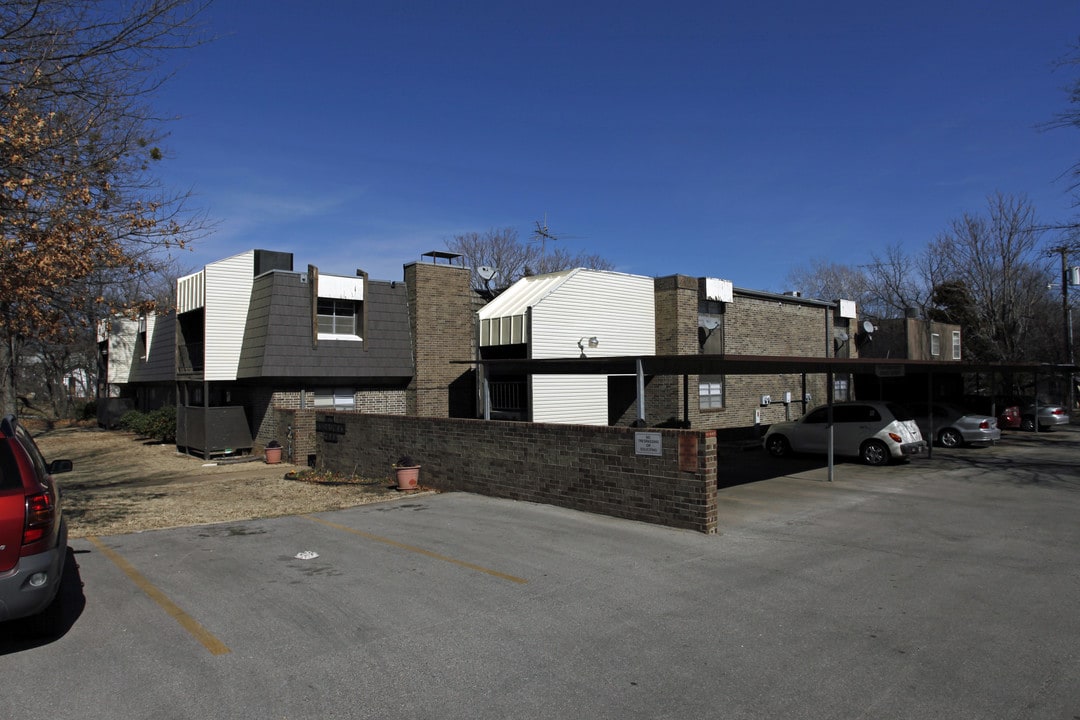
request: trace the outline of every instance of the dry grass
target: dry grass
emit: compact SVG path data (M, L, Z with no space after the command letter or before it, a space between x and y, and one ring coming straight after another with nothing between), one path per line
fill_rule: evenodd
M73 472L56 476L63 489L64 510L72 537L122 534L148 530L326 511L402 497L388 477L368 479L309 474L289 464L268 465L261 461L209 463L202 459L177 453L174 446L142 440L130 433L81 427L50 429L35 435L39 446L48 460L67 458L74 462Z

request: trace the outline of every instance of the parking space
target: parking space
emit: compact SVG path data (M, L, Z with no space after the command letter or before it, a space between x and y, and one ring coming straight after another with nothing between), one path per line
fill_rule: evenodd
M934 458L876 469L844 462L828 484L824 468L758 456L758 461L787 463L784 475L720 489L720 536L708 536L545 506L453 493L310 515L73 541L74 559L66 632L40 643L0 625L0 716L26 718L204 717L331 718L681 717L1070 718L1080 714L1080 662L1073 639L1080 635L1079 593L1080 434L1070 428L1047 436L1025 435L994 448L935 451ZM41 678L49 679L49 703L40 703Z

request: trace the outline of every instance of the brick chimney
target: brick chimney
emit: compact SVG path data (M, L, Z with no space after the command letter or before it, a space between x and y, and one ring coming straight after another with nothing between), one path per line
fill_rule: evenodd
M472 359L474 354L475 316L472 298L470 269L462 265L415 262L404 266L404 276L407 289L415 368L415 375L406 392L407 415L433 417L475 417L476 397L475 374L470 365L451 364L451 361Z

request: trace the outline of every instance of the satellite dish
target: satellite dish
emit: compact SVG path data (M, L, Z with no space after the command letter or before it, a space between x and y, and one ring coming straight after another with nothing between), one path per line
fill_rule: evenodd
M863 331L867 334L872 334L876 329L872 322L868 320L864 320L862 324Z
M476 271L479 276L486 281L493 279L498 273L498 269L490 266L483 265L476 268Z
M838 330L836 334L836 339L841 342L845 342L849 340L849 336L847 332L842 330Z

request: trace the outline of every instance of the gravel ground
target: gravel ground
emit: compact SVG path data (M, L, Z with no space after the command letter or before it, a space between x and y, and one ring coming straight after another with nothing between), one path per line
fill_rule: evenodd
M128 432L76 427L35 432L35 439L48 460L67 458L74 462L74 471L56 476L63 490L63 505L71 537L123 534L148 530L326 511L407 496L394 489L390 477L366 479L301 475L301 479L289 479L285 476L305 469L287 464L268 465L261 460L242 462L210 462L176 452L175 446L146 441Z

